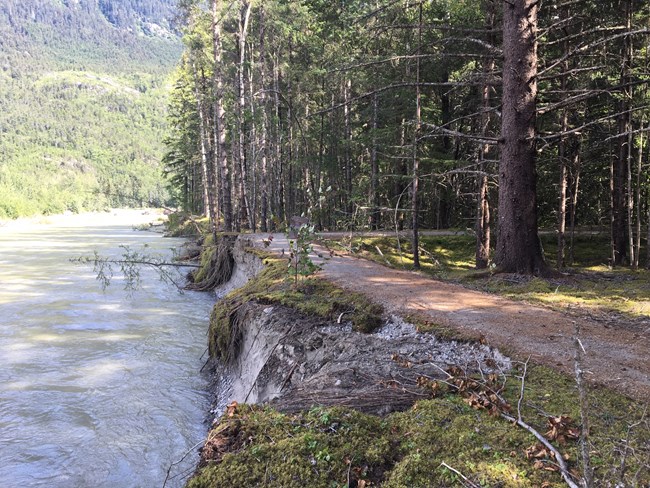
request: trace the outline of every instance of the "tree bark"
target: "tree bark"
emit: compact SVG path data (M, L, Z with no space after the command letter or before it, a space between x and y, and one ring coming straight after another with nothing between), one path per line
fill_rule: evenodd
M350 103L351 93L351 79L344 80L343 92L345 104L344 107L344 126L345 134L344 159L345 185L346 193L345 197L346 201L346 210L352 226L356 224L352 220L354 209L354 204L352 196L352 164L351 147L352 143L351 118L351 107Z
M372 230L376 230L379 228L380 220L379 199L378 182L379 171L377 154L378 150L377 146L378 142L377 132L378 128L378 95L376 92L373 96L372 132L372 144L370 156L371 164L370 198L371 200L371 217L370 222Z
M265 39L265 13L264 6L260 4L259 51L260 77L261 94L260 95L260 104L262 112L262 132L260 142L260 153L261 157L260 164L260 227L262 232L268 232L268 212L269 200L267 167L268 153L268 112L266 92L266 62Z
M629 149L631 137L624 135L631 131L630 121L632 116L629 110L631 103L631 87L629 86L632 57L632 47L631 36L626 36L624 42L620 81L624 87L619 107L618 134L618 157L614 164L611 183L612 215L611 219L612 225L611 232L612 240L612 255L613 265L624 265L628 259L628 238L626 188L630 153ZM625 17L627 31L631 30L632 11L631 0L626 0Z
M504 55L503 78L501 153L499 168L499 201L498 230L496 252L496 264L501 271L528 274L545 274L548 270L542 253L541 244L538 236L535 157L537 74L537 24L538 0L514 0L504 3L503 36L503 49Z
M237 114L238 144L238 148L237 152L239 165L240 177L239 181L240 185L241 210L243 215L247 219L249 228L255 231L254 226L255 224L248 196L247 183L247 168L245 144L245 111L246 107L245 80L246 40L247 36L252 4L252 2L242 1L242 7L240 11L238 43L239 48L238 75L238 110Z
M421 123L421 96L419 82L420 84L420 57L418 57L416 64L416 101L415 126L413 138L413 161L412 184L412 237L413 265L414 269L420 269L419 248L419 209L418 205L419 171L418 140L420 135ZM418 39L417 54L419 55L421 50L422 34L422 3L419 3L419 10Z
M232 205L230 175L226 142L225 112L224 105L224 88L222 68L222 52L221 25L219 21L219 17L221 13L221 0L214 0L212 4L213 10L213 32L214 72L215 108L214 112L215 116L214 130L215 132L215 151L216 165L219 168L221 197L222 207L221 211L224 221L224 230L228 232L232 231Z
M489 180L486 172L487 166L485 160L489 158L490 145L482 143L479 148L479 162L478 169L480 174L477 178L478 182L478 190L476 224L476 251L475 255L476 269L486 269L489 264L490 256L491 234L490 225ZM493 58L485 58L483 62L483 76L486 82L481 91L481 113L480 120L482 137L488 137L490 122L491 94L492 88L487 81L495 67L495 62ZM491 31L494 27L495 20L494 5L491 0L483 0L483 7L486 19L485 26L487 31ZM487 40L491 45L494 41L491 35Z
M571 189L571 206L569 214L570 214L570 236L568 258L569 265L574 265L574 248L575 230L577 206L581 171L581 143L579 138L575 143L575 147L573 149L571 169L572 182Z
M203 95L201 92L201 83L199 79L198 70L195 63L191 63L194 77L194 92L196 100L197 110L199 121L201 164L203 207L203 215L210 219L211 228L215 225L212 212L212 198L210 191L208 164L209 142L208 140L203 99Z
M641 203L641 194L642 190L641 185L641 180L643 165L643 140L644 132L641 132L639 136L639 143L637 164L636 173L636 187L635 198L636 216L635 239L634 247L636 252L634 254L635 258L633 264L634 269L638 269L640 261L641 237L641 222L642 218ZM641 123L641 129L643 129L645 122L642 118Z

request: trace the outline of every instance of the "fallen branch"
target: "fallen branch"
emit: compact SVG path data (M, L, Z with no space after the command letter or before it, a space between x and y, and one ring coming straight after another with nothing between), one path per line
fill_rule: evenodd
M170 478L171 471L173 467L179 464L190 454L197 448L206 441L200 441L187 450L179 460L174 462L170 464L169 468L167 469L166 476L163 483L162 488L165 488L167 483L172 477Z
M522 417L521 408L525 387L525 383L528 361L524 362L524 370L522 376L520 377L521 381L520 397L518 403L517 419L503 411L507 409L507 402L501 397L500 393L495 391L486 383L481 386L493 393L503 405L497 405L498 409L490 411L496 411L500 417L530 432L542 444L551 452L556 461L557 465L564 480L570 488L584 488L574 481L565 460L559 450L552 445L550 441L534 428L525 422ZM442 371L447 375L447 379L453 381L438 380L451 386L461 393L461 388L452 380L458 376L452 375L449 371L445 371L439 368ZM466 374L464 380L468 379Z
M471 488L480 488L479 485L478 485L474 483L462 474L461 472L450 466L444 462L443 462L439 465L443 467L444 467L453 472L464 480L467 485Z
M510 422L523 428L535 436L553 455L556 461L561 474L568 486L572 488L580 488L580 486L574 482L562 454L540 433L530 425L523 421L521 410L521 405L523 401L524 390L528 361L528 359L524 364L524 371L521 377L521 384L520 397L518 403L518 417L517 419L501 411L500 416Z
M575 329L574 343L575 351L575 358L574 365L576 382L579 394L581 421L582 426L580 436L580 448L583 468L584 488L593 488L593 471L591 467L588 443L589 431L589 407L585 387L583 383L582 354L586 352L580 340L580 325L574 321Z
M561 453L541 434L531 426L522 420L517 419L502 412L501 417L525 429L535 436L547 449L552 452L558 465L561 474L567 485L573 488L581 488L580 485L576 484L573 480L563 457Z

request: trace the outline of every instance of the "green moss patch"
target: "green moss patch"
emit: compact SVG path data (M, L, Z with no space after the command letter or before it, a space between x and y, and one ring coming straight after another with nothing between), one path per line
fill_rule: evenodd
M263 271L243 287L234 291L216 304L211 315L209 337L209 346L211 355L226 360L232 359L236 352L240 328L237 318L237 311L242 304L252 300L264 304L278 304L294 309L307 315L316 316L328 320L336 320L340 317L351 321L355 330L362 332L370 332L381 325L383 311L382 307L370 301L363 295L345 290L317 276L313 276L300 280L296 287L288 277L287 260L254 249L248 251L255 253L263 260L265 267Z
M196 237L210 234L209 223L208 217L193 216L190 214L183 212L177 212L169 215L166 225L167 231L167 235L171 237Z
M480 487L561 487L565 486L551 459L540 457L536 439L526 431L483 409L457 394L441 393L438 397L418 402L409 410L381 418L341 408L320 408L289 415L266 408L242 405L231 408L213 430L203 452L202 467L188 485L192 488L224 486L312 487L319 488L370 486L401 488L463 486L458 475L443 464L455 469ZM626 486L647 486L650 481L647 459L650 454L650 429L642 407L624 397L602 389L591 389L589 394L591 430L590 451L596 477L596 486L611 486L620 481ZM522 412L523 419L543 434L548 431L548 416L566 415L579 420L578 399L572 379L542 367L528 366ZM580 474L577 442L571 439L553 442L568 459L569 468ZM508 379L503 394L515 411L521 384L513 377Z

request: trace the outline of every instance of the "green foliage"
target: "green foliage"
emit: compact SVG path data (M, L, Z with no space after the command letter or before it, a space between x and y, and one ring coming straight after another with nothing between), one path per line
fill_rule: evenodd
M291 230L296 233L293 239L290 231L289 240L289 253L288 274L294 278L294 284L298 286L299 277L305 278L312 275L322 267L314 263L311 256L314 252L312 242L317 236L314 225L302 224L299 228Z
M0 30L3 34L0 67L0 218L101 209L112 206L162 205L170 199L160 168L166 109L165 99L169 90L165 79L180 51L180 45L161 16L170 12L168 0L149 0L143 4L127 0L74 7L74 3L55 3L32 0L21 2L12 0L0 7ZM153 24L160 25L159 35L137 35L119 29L140 26L155 30ZM122 20L113 25L106 20L106 7L114 10ZM153 8L153 4L166 5L165 9Z
M141 267L148 267L156 270L161 281L172 284L182 293L183 288L178 281L178 275L171 272L168 268L174 266L157 253L148 253L148 246L144 245L140 251L125 245L119 245L122 252L121 256L117 258L101 256L95 250L93 256L85 256L71 259L70 262L81 264L92 264L96 278L100 283L104 291L110 285L116 274L123 282L123 288L131 295L141 289Z
M166 235L172 237L193 237L208 236L204 239L211 239L209 222L207 217L194 216L185 212L174 212L169 215L166 225Z

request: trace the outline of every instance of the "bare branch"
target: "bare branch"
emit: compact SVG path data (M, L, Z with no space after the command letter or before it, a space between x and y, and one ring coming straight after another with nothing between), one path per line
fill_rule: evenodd
M585 350L580 340L580 327L579 323L575 322L574 347L575 351L574 366L576 382L579 394L581 421L582 426L580 436L580 448L582 460L584 484L586 488L593 488L593 472L591 467L588 443L589 433L589 421L588 414L589 410L587 397L583 379L582 360Z
M457 87L478 86L483 86L488 85L495 86L499 86L502 82L494 80L496 81L456 82L423 82L419 83L411 82L398 83L389 85L357 96L350 99L346 102L342 102L321 110L309 114L308 118L310 118L337 110L349 104L371 97L375 94L381 93L392 90L402 88L419 87L448 87L453 88Z
M538 71L537 76L541 76L545 73L560 65L565 61L575 55L593 48L600 45L605 44L619 38L642 34L650 34L650 29L646 28L632 31L628 31L611 36L605 39L600 39L596 41L582 45L581 47L577 47L558 59L550 65L545 68Z
M443 127L430 124L423 123L421 124L438 132L438 134L430 134L424 135L419 138L420 140L444 135L462 138L469 139L486 144L497 145L499 140L496 138L482 136L469 134L464 133L447 129Z
M572 40L578 38L583 38L590 34L604 32L619 31L625 29L624 24L619 26L602 27L598 27L588 30L579 32L556 39L552 41L548 41L544 42L544 47L550 46Z
M542 149L543 149L553 141L573 134L579 133L585 129L602 123L610 119L616 118L622 115L650 108L650 105L645 105L641 107L637 107L624 111L613 114L609 114L575 128L543 137L539 137L538 139L547 143Z
M606 65L596 65L594 66L584 67L580 68L576 68L566 71L542 77L538 77L538 81L544 81L566 76L571 76L580 73L598 70L599 69L603 69L607 67ZM548 94L548 91L544 92Z

